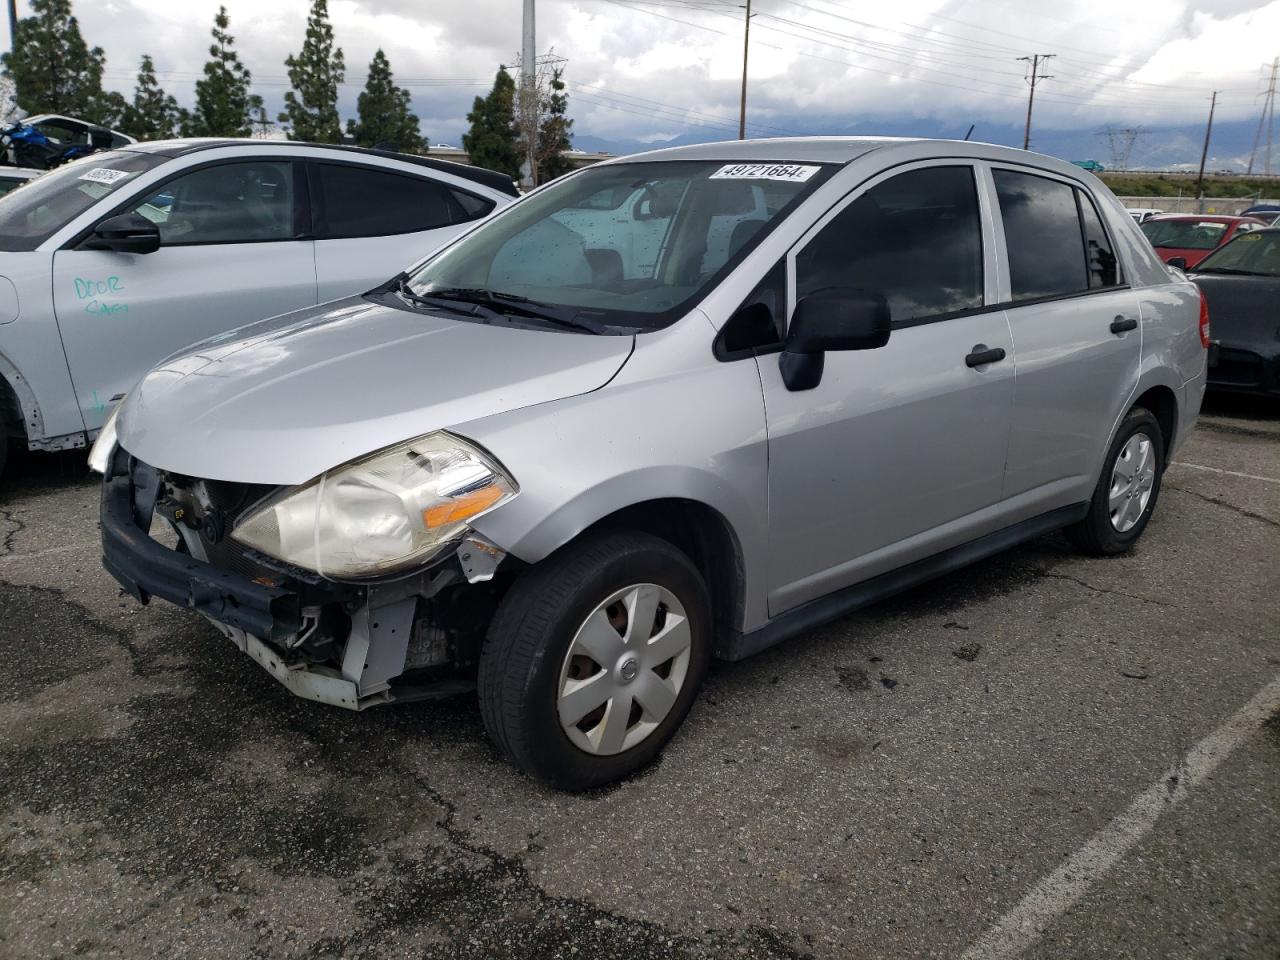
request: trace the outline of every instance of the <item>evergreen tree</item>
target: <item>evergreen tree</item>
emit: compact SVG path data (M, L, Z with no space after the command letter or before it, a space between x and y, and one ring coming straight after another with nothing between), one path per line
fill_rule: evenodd
M180 130L190 122L186 111L179 107L174 97L165 93L158 83L152 58L144 53L142 58L132 104L126 106L120 128L124 132L140 140L165 139L177 136Z
M388 60L382 50L378 48L370 64L366 85L357 102L358 121L348 121L348 131L362 147L372 147L383 144L403 152L420 152L426 145L419 129L419 118L410 111L410 94L408 90L395 85Z
M32 15L18 21L11 52L3 54L4 73L15 83L18 104L30 113L61 113L93 122L110 123L125 101L118 94L108 95L103 91L102 82L105 55L100 47L89 48L81 35L77 18L72 13L71 0L31 0Z
M536 183L542 184L574 170L574 165L563 153L571 148L571 130L573 122L567 115L567 99L566 86L562 79L563 69L556 67L550 79L549 89L543 101L537 136L536 153L538 164Z
M204 67L204 78L196 82L196 106L183 131L186 136L243 137L249 136L251 112L262 108L261 97L249 93L251 73L240 61L234 47L234 37L228 33L229 21L226 9L223 5L215 17L212 35L214 42L209 49L211 58Z
M515 82L503 66L499 69L493 88L487 97L477 97L467 118L471 125L469 130L463 137L463 145L474 165L504 173L517 180L520 176L521 156L518 149L518 134L515 124L514 108Z
M344 78L344 58L341 49L334 49L334 35L327 8L327 0L313 0L301 53L285 59L292 89L285 94L285 109L277 118L290 127L290 139L326 143L341 143L342 131L337 106L338 88Z

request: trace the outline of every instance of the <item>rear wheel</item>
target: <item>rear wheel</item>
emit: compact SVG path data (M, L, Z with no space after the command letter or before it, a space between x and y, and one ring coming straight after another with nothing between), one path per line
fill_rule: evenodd
M504 598L490 628L479 665L479 695L484 722L491 737L522 770L554 786L574 791L621 779L652 761L674 734L691 707L710 659L710 614L706 588L698 571L683 553L663 540L640 533L619 532L597 535L564 549L521 576Z
M1164 438L1158 422L1150 411L1137 406L1127 414L1113 440L1087 514L1084 519L1066 529L1067 536L1082 552L1099 556L1119 554L1129 549L1141 535L1153 512L1158 498L1165 462Z

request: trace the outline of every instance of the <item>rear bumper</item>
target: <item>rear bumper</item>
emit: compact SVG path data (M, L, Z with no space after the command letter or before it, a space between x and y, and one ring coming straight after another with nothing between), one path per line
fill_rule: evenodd
M1213 389L1265 395L1280 395L1280 346L1269 355L1263 354L1245 344L1215 343L1211 349L1208 370L1208 386Z

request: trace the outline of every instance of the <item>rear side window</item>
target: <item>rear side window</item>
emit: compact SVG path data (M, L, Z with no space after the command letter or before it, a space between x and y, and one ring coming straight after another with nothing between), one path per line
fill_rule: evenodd
M1076 189L1065 183L1034 175L997 169L993 172L1003 221L1009 262L1013 301L1051 297L1083 292L1092 284L1086 269L1081 221L1076 202Z
M1091 289L1115 286L1120 282L1117 259L1102 224L1101 219L1090 197L1082 191L1077 189L1077 196L1083 229L1088 277L1088 285Z
M888 301L893 322L923 319L979 307L983 304L982 238L976 187L972 168L965 166L929 167L900 174L873 187L848 205L796 256L797 298L827 287L843 286L881 293Z
M492 210L492 202L430 179L352 165L319 163L311 166L319 188L316 222L318 235L327 238L352 238L403 234L429 230L476 219Z

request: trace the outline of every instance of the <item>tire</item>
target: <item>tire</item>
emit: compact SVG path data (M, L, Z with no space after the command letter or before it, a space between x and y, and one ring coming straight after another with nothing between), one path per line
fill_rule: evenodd
M1134 407L1124 418L1110 446L1086 517L1065 529L1066 535L1081 552L1095 556L1112 556L1128 551L1142 534L1156 506L1165 465L1165 439L1158 422L1152 413L1144 408ZM1131 485L1123 482L1126 463L1140 475ZM1150 443L1148 461L1143 447L1141 437ZM1112 501L1113 493L1119 498L1120 510Z
M524 772L554 787L576 792L625 778L653 761L687 716L708 668L712 638L708 592L701 574L684 553L660 538L636 532L618 531L592 535L564 548L522 574L503 598L488 631L479 662L478 693L484 725L495 744ZM615 694L574 723L575 712L610 689ZM687 642L686 650L661 663L657 658ZM630 620L650 626L631 631ZM603 665L588 654L614 662ZM575 700L566 691L584 694Z

